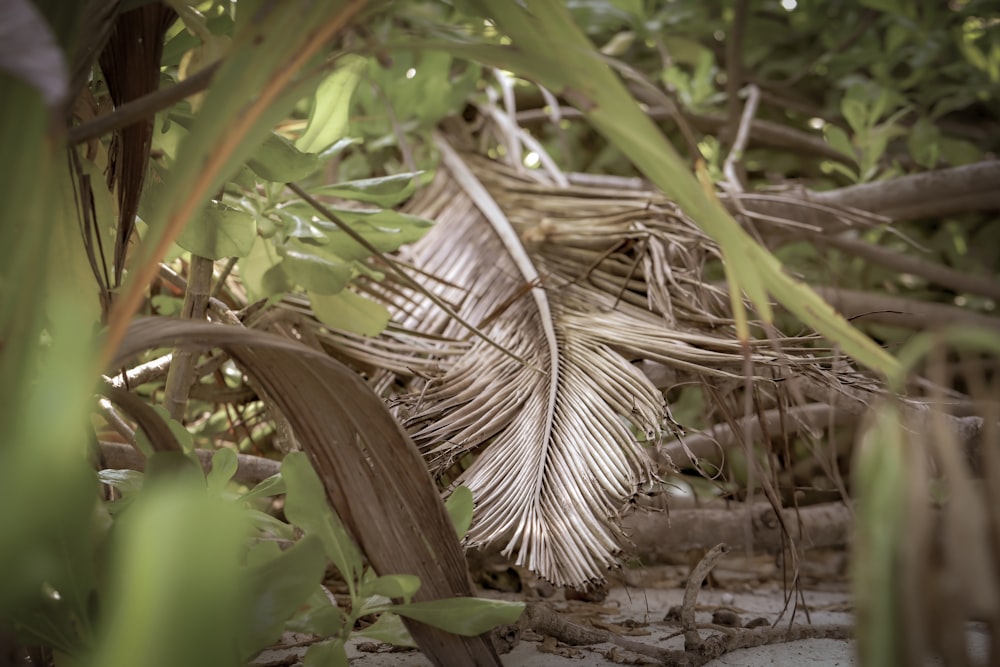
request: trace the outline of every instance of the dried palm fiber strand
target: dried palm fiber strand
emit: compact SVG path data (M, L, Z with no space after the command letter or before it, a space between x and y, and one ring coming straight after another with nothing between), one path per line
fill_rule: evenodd
M516 561L556 583L580 586L603 578L622 545L619 517L655 478L647 449L676 429L662 395L631 362L644 358L669 365L685 378L742 380L745 359L726 313L728 297L703 279L704 264L717 257L717 246L662 195L648 191L549 185L540 173L523 173L474 155L459 154L442 143L445 160L433 182L407 205L408 211L437 221L426 237L403 253L404 262L420 269L418 280L503 349L475 336L417 290L399 284L365 286L393 310L394 324L384 336L366 340L331 331L324 336L344 357L391 370L374 379L439 478L470 486L476 501L476 517L467 539L471 545L499 544ZM751 361L758 380L770 382L790 369L824 387L838 382L823 351L791 338L751 343ZM473 462L453 478L455 464L472 454Z

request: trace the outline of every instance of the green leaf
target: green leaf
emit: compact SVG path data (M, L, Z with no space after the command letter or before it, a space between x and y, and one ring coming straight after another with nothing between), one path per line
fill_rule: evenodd
M194 443L192 434L181 424L175 420L171 419L166 409L161 405L152 405L151 407L167 425L171 433L180 445L184 452L190 452L194 450ZM149 441L148 437L144 430L138 429L136 432L136 443L138 448L150 457L156 450Z
M247 493L240 497L244 502L264 497L271 497L285 493L286 487L280 472L263 480Z
M337 294L329 295L308 292L313 312L320 321L327 326L368 336L375 336L383 331L391 318L389 311L383 306L350 291L345 290Z
M452 523L460 540L464 537L471 525L473 516L474 504L471 491L467 486L461 485L454 489L445 504Z
M355 632L355 634L397 646L410 647L417 647L415 642L398 615L388 612L381 614L374 624Z
M934 168L939 159L940 154L939 143L941 134L937 126L926 117L921 117L912 127L907 138L907 145L913 159L921 166L928 169Z
M310 189L310 194L318 196L331 196L374 204L383 207L392 207L402 202L411 196L416 189L417 179L426 172L419 171L381 177L349 181Z
M280 638L285 623L318 587L324 575L326 562L322 542L314 535L307 535L296 544L265 563L255 566L248 572L249 586L247 593L250 616L241 647L242 655L247 658Z
M278 253L273 243L268 240L258 237L248 255L240 260L238 265L243 284L252 300L257 300L293 290L294 285L285 273L278 266L281 261L281 257Z
M524 611L525 603L467 597L454 598L412 603L392 606L392 612L462 636L475 636L486 632L499 625L515 623Z
M898 15L906 15L905 9L899 0L859 0L862 6L888 13Z
M393 252L405 244L414 242L422 238L433 224L427 219L391 210L364 211L332 207L328 208L344 223L348 224L381 252ZM325 249L346 260L359 260L367 258L371 253L340 230L335 223L323 220L313 223L327 232L327 242Z
M300 151L289 141L283 137L272 132L249 160L247 164L257 175L266 180L279 183L302 180L317 171L322 165L322 161L317 155Z
M301 202L286 202L275 208L274 213L285 224L284 233L288 238L313 239L318 243L327 243L327 232L315 224L319 219L313 208Z
M293 239L283 246L279 246L279 253L283 255L281 267L285 274L296 284L312 292L328 295L335 294L344 289L354 274L351 264L337 258L333 253L324 251L320 256L318 249Z
M846 155L856 159L856 151L846 132L838 126L828 123L823 128L824 137L828 144L836 150Z
M360 552L329 506L323 486L304 453L291 451L282 462L282 475L286 482L287 489L285 505L285 514L291 522L305 532L317 535L322 542L326 554L343 576L352 590L363 569L363 562Z
M305 132L295 141L298 149L307 153L321 153L343 137L347 129L351 98L367 66L367 59L354 55L345 55L338 61L339 67L319 84L314 98ZM294 177L286 180L299 180Z
M102 598L102 633L89 664L111 667L132 667L136 665L236 665L238 658L233 651L244 632L239 560L247 530L246 518L237 505L211 495L186 480L166 479L148 485L119 520L111 553L110 571L115 574L108 596Z
M942 136L940 140L940 152L943 159L949 164L953 166L958 166L975 162L982 159L983 152L981 148L969 141Z
M250 213L215 202L211 202L202 211L200 215L190 222L178 236L176 242L183 248L197 255L215 260L230 257L244 257L249 254L253 246L257 230L255 218Z
M899 545L903 543L900 533L905 527L906 501L905 478L905 453L907 449L897 403L888 401L875 408L873 423L861 436L852 469L853 485L859 497L852 557L852 582L858 604L858 612L867 621L859 626L858 649L866 664L879 665L901 664L894 658L901 655L899 616L894 610L900 586L899 567L900 558Z
M296 537L296 531L293 527L271 515L261 511L253 509L247 509L246 514L254 530L264 534L287 540L294 540Z
M349 663L344 644L342 640L333 640L314 644L308 649L303 662L304 667L348 667Z
M227 448L220 448L214 454L212 460L212 466L206 477L208 488L218 492L224 490L226 485L236 472L238 465L238 460L235 452Z
M379 576L375 579L372 585L372 591L374 595L379 595L389 598L401 598L408 601L417 591L420 587L421 583L418 576L406 574L392 574Z
M341 632L347 619L343 611L338 608L331 600L328 595L321 587L317 587L303 605L304 609L286 624L286 629L290 631L311 634L323 637L336 636Z
M851 95L850 93L855 90L861 90L858 88L852 88L842 101L841 106L841 111L845 119L855 134L861 134L868 126L868 118L869 112L866 100Z

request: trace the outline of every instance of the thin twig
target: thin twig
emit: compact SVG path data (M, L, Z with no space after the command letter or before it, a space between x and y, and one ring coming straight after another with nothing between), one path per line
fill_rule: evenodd
M231 257L226 262L213 288L210 296L214 299L218 298L224 286L226 281L230 275L238 260L238 257Z
M525 361L494 341L474 325L463 318L449 305L421 285L398 267L395 262L388 257L349 225L340 220L335 213L308 193L294 182L285 184L306 202L336 225L353 240L366 249L374 259L385 266L406 284L419 291L457 322L488 344L520 363L526 365Z
M847 155L835 149L824 141L822 137L775 122L758 119L751 124L751 137L756 144L789 150L818 157L843 161L851 159ZM675 119L680 118L692 128L704 132L717 132L726 125L726 117L716 114L699 114L687 112L678 112L651 99L641 99L649 105L645 114L653 120ZM549 122L549 117L544 109L528 109L518 112L517 116L519 124L526 125ZM585 117L583 113L573 108L564 108L561 113L566 120L581 119ZM631 91L639 97L640 91L633 86Z
M172 354L167 354L139 365L131 369L125 369L111 377L105 377L106 381L117 388L130 389L146 383L158 380L166 376L172 359Z
M886 247L843 235L833 236L818 234L809 237L816 242L834 247L851 255L863 258L881 267L923 278L934 284L958 291L985 296L1000 302L1000 282L993 277L978 276L933 262L901 253Z
M118 434L122 436L129 445L135 445L135 431L123 418L109 399L103 397L98 400L99 408L105 420Z
M743 39L748 11L748 0L737 0L734 7L732 24L726 36L726 110L727 114L726 139L734 142L730 154L736 151L736 136L743 126L747 124L745 108L743 115L743 120L739 121L740 115L739 92L743 84L743 65L742 61ZM739 150L740 155L743 149Z
M99 137L116 130L124 128L141 121L208 87L220 64L216 63L171 86L161 89L120 106L113 112L72 128L68 132L68 141L71 145L85 142Z
M733 145L728 154L724 163L724 172L729 182L734 189L742 193L745 189L743 183L736 171L736 164L741 162L750 134L750 129L759 104L759 87L751 84L747 89L747 99Z
M698 595L704 580L720 559L729 551L729 547L724 543L719 543L708 552L695 567L688 579L681 612L681 621L684 632L685 648L689 651L698 651L702 644L702 640L698 632L695 617L695 611Z
M194 361L197 353L189 349L177 348L173 354L173 360L167 374L164 397L164 404L171 418L179 422L183 420L185 410L191 385L194 380ZM203 320L206 314L213 276L214 262L207 258L191 254L190 274L181 315L181 319Z

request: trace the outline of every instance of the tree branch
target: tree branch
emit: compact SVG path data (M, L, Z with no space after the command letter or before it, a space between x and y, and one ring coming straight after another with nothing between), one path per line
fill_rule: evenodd
M814 286L815 291L848 319L860 319L865 323L877 323L917 330L931 330L948 325L957 324L980 327L1000 331L1000 318L988 316L943 303L936 303L865 291L823 286Z
M899 177L890 180L856 185L825 192L808 192L806 197L812 201L859 209L887 216L895 220L937 217L964 212L1000 209L1000 160L989 160L972 164Z
M740 551L750 547L755 552L781 553L788 545L788 536L784 535L778 518L768 501L751 504L749 510L741 503L730 504L714 503L706 507L691 509L671 509L667 512L637 511L625 517L621 526L632 543L629 555L634 556L645 565L669 563L678 553L708 549L721 541ZM785 525L790 529L792 541L806 549L839 547L848 543L851 533L852 509L840 502L831 502L798 508L790 507L782 510ZM752 544L747 544L747 524L749 520Z
M718 466L722 464L727 450L739 446L745 436L755 441L763 438L765 433L781 433L794 434L813 429L824 429L831 424L835 426L858 420L856 415L839 404L833 406L826 403L813 403L784 409L772 409L762 412L763 423L754 415L735 420L735 426L725 423L718 423L706 430L685 437L683 442L672 442L656 448L654 455L664 463L668 459L679 468L699 469L706 462Z
M989 297L1000 302L1000 284L995 277L986 277L971 275L940 264L904 254L885 247L842 235L834 236L818 234L809 237L817 243L830 246L867 260L882 267L923 278L934 284L954 290Z
M140 471L145 470L146 460L143 454L130 445L115 442L101 441L99 445L105 466L110 469L124 469ZM243 454L237 454L238 466L233 480L251 486L257 484L280 471L281 462L260 457ZM214 450L194 450L206 472L210 470Z
M849 162L852 158L833 148L820 137L779 123L756 119L750 125L750 138L754 144L779 148L814 156ZM726 126L726 117L722 115L682 112L681 116L694 128L701 132L716 133ZM551 122L544 109L528 109L517 113L518 123L524 125ZM669 109L659 106L650 106L645 113L654 120L671 120L673 116ZM579 119L585 117L579 110L571 108L562 108L562 116L567 119Z

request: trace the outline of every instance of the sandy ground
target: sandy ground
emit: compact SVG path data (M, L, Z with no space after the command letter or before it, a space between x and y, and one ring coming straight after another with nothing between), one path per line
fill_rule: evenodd
M628 632L628 639L671 649L683 649L683 637L673 636L678 630L677 623L664 621L668 609L682 603L683 591L679 586L673 588L622 586L611 589L606 600L596 603L563 600L561 594L546 602L576 622L588 619L599 627L606 623L609 629ZM588 665L657 664L654 660L609 644L580 647L564 646L528 632L511 652L503 656L503 664L512 667L563 667ZM709 663L710 667L796 665L811 667L856 665L852 641L812 639L735 651ZM772 624L781 617L785 627L792 615L790 608L782 615L786 597L780 587L774 584L765 584L753 592L735 593L730 590L702 590L696 616L699 622L710 623L714 612L721 609L735 612L743 623L762 616ZM374 644L359 636L348 644L348 654L352 667L424 667L431 664L418 652L389 652L390 647L381 644L373 653ZM804 596L812 624L850 624L849 601L846 592L806 591ZM254 662L258 665L295 665L305 650L304 646L277 651L268 651ZM801 602L793 617L796 624L807 623ZM702 630L702 637L708 636L709 631Z
M676 625L665 623L663 618L672 606L682 604L682 589L644 589L630 588L613 588L603 603L551 602L558 609L572 611L576 616L590 611L607 622L619 625L639 624L634 632L649 633L630 635L629 639L668 648L683 649L683 638L669 638L677 629ZM822 639L801 641L737 650L707 664L711 667L797 665L815 667L855 665L852 642ZM542 652L543 643L529 638L521 641L513 651L503 657L503 664L512 667L563 667L589 665L656 664L651 658L647 663L640 656L609 644L586 647L557 647L555 652ZM764 617L773 622L779 616L784 605L784 596L778 587L769 587L757 594L735 594L724 591L705 590L699 595L698 622L711 623L713 611L721 608L735 611L744 623L756 617ZM847 624L851 622L846 594L806 590L805 595L813 624ZM361 667L422 667L431 664L418 653L367 653L358 651L360 640L350 643L349 654L351 665ZM796 615L796 622L806 622L801 608Z

